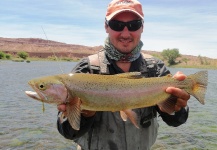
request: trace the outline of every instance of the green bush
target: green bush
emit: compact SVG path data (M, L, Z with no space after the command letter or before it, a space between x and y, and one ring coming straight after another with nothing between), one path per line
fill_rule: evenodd
M4 59L5 57L5 53L1 51L0 52L0 59Z
M179 54L179 49L174 48L172 49L167 49L163 50L163 52L161 54L165 60L166 59L168 61L169 65L173 65L177 63L175 61L177 60L175 59L181 56L180 52Z
M22 51L20 52L18 52L17 55L21 58L25 59L30 55L26 52Z
M5 55L6 59L9 59L7 60L11 59L11 54L7 54Z

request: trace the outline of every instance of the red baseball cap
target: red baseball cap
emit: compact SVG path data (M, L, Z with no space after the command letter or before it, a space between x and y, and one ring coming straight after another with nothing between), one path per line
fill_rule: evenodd
M112 0L108 6L106 14L106 20L108 20L108 21L118 14L122 12L127 12L125 11L131 12L137 15L142 19L144 19L144 16L141 3L137 0Z

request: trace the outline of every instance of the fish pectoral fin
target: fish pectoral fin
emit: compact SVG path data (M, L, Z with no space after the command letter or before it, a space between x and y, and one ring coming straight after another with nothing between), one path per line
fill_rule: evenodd
M160 110L169 114L172 114L174 112L176 103L177 101L177 97L172 96L171 95L168 99L157 104L159 106Z
M138 117L136 113L134 111L130 109L126 110L123 110L123 115L124 113L127 117L128 118L129 118L131 122L135 125L135 127L139 128L138 121Z
M81 111L80 104L81 106L81 100L78 98L74 98L76 99L69 100L69 103L67 103L66 108L67 117L70 124L73 129L78 130L80 129L80 125Z
M120 115L123 121L127 121L127 117L128 118L124 111L120 111Z
M129 73L125 73L117 74L115 75L121 78L135 79L138 79L143 77L141 74L141 72L127 72Z

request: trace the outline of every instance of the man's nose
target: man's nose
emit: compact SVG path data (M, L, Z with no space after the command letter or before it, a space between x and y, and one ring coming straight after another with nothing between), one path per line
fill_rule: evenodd
M121 30L121 35L126 38L127 37L131 36L130 35L130 32L127 27L126 25L122 31Z

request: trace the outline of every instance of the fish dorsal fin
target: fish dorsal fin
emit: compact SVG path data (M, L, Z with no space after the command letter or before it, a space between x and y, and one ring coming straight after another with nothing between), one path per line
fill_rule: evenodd
M81 102L80 98L73 98L71 101L70 99L68 104L67 102L66 109L67 117L69 122L73 129L78 130L80 129L80 125L81 111L81 107L80 109Z
M172 74L167 74L166 77L171 77L169 78L173 77Z
M143 78L142 77L141 72L130 72L126 73L117 74L115 75L121 78L135 79Z

